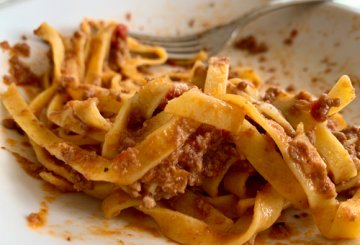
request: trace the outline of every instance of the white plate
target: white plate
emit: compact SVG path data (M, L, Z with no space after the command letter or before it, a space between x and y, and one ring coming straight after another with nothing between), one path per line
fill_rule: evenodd
M262 55L249 55L242 51L227 48L222 53L231 57L234 64L238 63L254 67L265 80L278 82L285 86L291 83L298 89L309 89L316 94L329 88L341 74L350 74L357 86L360 81L360 70L358 66L360 62L360 16L350 9L333 4L306 8L293 8L280 11L258 20L244 29L241 35L253 34L261 41L265 41L269 47L269 51ZM42 66L41 57L45 56L44 46L32 36L32 32L41 22L46 21L63 32L69 32L75 29L84 17L118 20L127 24L131 30L159 35L179 35L198 31L232 19L256 5L261 4L266 0L251 1L227 0L223 1L207 0L186 0L180 1L158 0L147 1L135 0L109 0L105 1L87 0L67 0L57 1L33 0L14 3L0 9L0 40L8 40L13 43L19 40L22 34L29 36L33 54L39 57L36 64ZM98 201L79 194L60 195L49 205L48 225L35 231L28 228L25 217L30 213L38 211L45 196L54 195L42 190L40 182L30 177L20 168L10 153L0 149L0 245L23 244L68 244L67 238L71 238L71 244L136 244L168 244L172 243L155 233L144 232L134 228L122 219L103 220ZM19 143L13 146L9 139L21 140L16 134L0 128L0 145L31 158L31 153ZM290 243L306 240L331 243L319 237L314 226L300 232L301 228L294 228ZM360 123L359 100L346 111L346 117L353 123ZM293 29L297 29L299 33L291 46L284 45L283 41ZM0 50L0 76L7 72L6 55ZM300 227L311 223L311 217L300 219ZM294 226L294 218L288 214L287 219L290 226ZM1 106L0 118L6 117L6 113ZM267 62L260 62L260 56L266 57ZM286 244L287 240L276 240L272 243L280 242ZM189 27L190 20L194 20L194 27ZM149 222L142 216L138 216L143 222ZM130 22L125 16L131 12ZM320 82L310 82L316 77ZM1 91L6 88L0 83ZM268 236L263 235L259 241Z

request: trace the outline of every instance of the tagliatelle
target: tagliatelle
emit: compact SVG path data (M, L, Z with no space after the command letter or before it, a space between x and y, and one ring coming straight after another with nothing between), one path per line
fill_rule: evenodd
M106 218L118 217L124 209L135 208L153 218L164 235L181 244L243 244L255 238L257 234L271 227L288 207L309 210L322 235L332 239L353 239L360 236L359 173L360 161L357 157L360 143L360 128L349 126L338 112L348 105L356 96L349 77L343 75L329 92L316 99L306 92L292 94L273 87L264 92L261 80L254 70L244 67L230 68L229 58L212 56L207 63L203 52L189 61L179 61L169 67L166 52L162 47L144 45L127 35L126 26L108 22L85 20L78 31L71 37L63 37L53 28L44 22L34 33L50 44L51 52L50 68L43 76L43 82L33 85L42 90L28 104L14 83L1 96L2 102L13 119L28 137L41 168L38 174L43 180L66 192L81 192L102 199L102 210Z

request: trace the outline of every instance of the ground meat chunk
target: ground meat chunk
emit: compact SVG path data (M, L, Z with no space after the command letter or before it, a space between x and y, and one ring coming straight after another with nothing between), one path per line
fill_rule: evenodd
M144 194L153 197L157 200L163 198L168 199L180 193L184 193L187 183L188 172L182 169L177 167L177 163L179 155L181 154L181 150L179 150L174 152L168 157L162 161L159 165L149 171L140 181L142 188L142 195Z
M265 95L263 96L263 100L269 103L273 102L278 96L284 93L285 92L280 89L281 88L275 87L271 87L269 88L265 91Z
M22 62L17 56L13 56L9 59L10 71L10 75L13 81L18 85L39 85L40 83L40 78L31 71L29 67Z
M138 157L137 158L138 154L139 154L137 149L129 147L128 149L124 151L119 154L113 159L111 163L111 168L112 166L113 170L118 172L121 174L125 174L127 173L129 168L139 166L140 164Z
M126 40L128 33L127 27L124 25L120 24L115 27L111 40L111 46L109 56L109 60L110 60L109 64L114 70L119 69L119 68L124 60L126 55L128 51L127 48L127 44Z
M221 171L225 163L233 156L237 154L235 147L232 143L224 141L214 149L210 149L206 154L204 157L204 168L204 175L207 177L216 177Z
M311 180L313 184L316 191L320 194L326 198L332 198L336 196L335 186L328 177L327 174L326 167L316 150L311 148L311 143L307 144L304 140L296 138L289 143L288 152L290 157L300 168L306 177Z
M227 86L227 93L234 94L239 94L244 91L247 87L249 85L247 81L241 81L237 84L235 84L230 82Z
M295 91L295 86L292 84L289 85L285 88L286 92L291 93Z
M326 120L327 119L327 115L331 107L338 107L340 104L340 99L336 98L328 98L330 97L326 94L322 94L319 98L319 99L314 101L311 106L311 114L313 118L317 121L322 122Z
M230 134L226 132L207 125L203 125L192 135L191 135L184 145L172 153L158 165L149 171L137 182L141 187L137 186L137 189L132 188L133 196L139 196L146 197L147 203L143 203L144 206L152 204L149 198L152 198L156 201L162 199L169 199L179 194L184 193L187 186L200 186L205 177L213 177L220 173L228 159L237 154L235 146L231 141Z
M204 138L199 141L202 143L198 143L198 147L201 159L200 168L191 161L184 157L180 163L183 166L190 172L189 185L193 186L200 185L202 181L203 177L214 177L218 175L221 171L228 159L232 156L236 155L235 146L230 139L230 135L227 131L219 130L209 126L204 126L199 129L200 135L204 135Z
M305 111L309 111L310 109L310 103L308 101L304 100L296 100L292 106L290 107L289 112L293 115L298 115Z
M333 132L333 134L343 145L347 139L346 135L342 132L341 131L339 132Z
M349 153L354 163L359 169L360 165L360 126L352 126L338 132L333 132L337 139L342 143L345 148Z
M165 107L169 101L180 96L187 91L191 89L191 88L192 87L185 83L177 82L178 83L174 83L174 85L172 89L170 89L164 98L159 105L154 114L156 114L161 111L164 110Z
M169 101L173 99L174 98L178 97L191 88L188 84L178 82L180 83L175 83L172 89L170 90L169 91L165 97L166 100Z
M135 198L141 197L140 196L139 192L141 191L141 184L137 182L134 183L130 185L129 185L127 190L130 195Z
M328 118L327 122L327 126L331 131L335 131L337 130L339 126L338 124L338 120L335 119L330 117L331 118Z
M18 43L13 46L13 52L17 55L25 57L29 57L30 53L30 46L28 44L24 43Z
M310 102L312 101L312 97L310 93L306 91L300 91L300 92L296 94L295 98L298 100L304 100Z
M290 32L290 35L283 41L285 45L289 45L290 46L292 45L294 40L297 36L298 34L298 30L294 29Z
M1 41L0 44L0 48L2 48L4 50L9 50L11 47L9 43L7 42L9 41Z
M289 109L289 113L296 116L297 115L301 114L303 112L309 112L311 108L312 96L308 92L304 91L300 91L299 93L295 95L295 100L293 104Z
M268 46L263 42L258 42L258 40L252 35L250 35L244 38L240 39L239 39L234 42L234 47L241 50L245 50L249 52L251 54L256 54L263 53L268 51Z
M204 154L208 147L211 138L211 134L210 133L206 133L203 135L199 134L194 136L183 148L183 152L179 158L179 162L181 162L182 166L183 166L189 170L197 171L201 171L202 167L202 159Z
M155 206L156 206L156 202L153 197L147 196L146 195L143 199L143 206L146 208L151 208Z

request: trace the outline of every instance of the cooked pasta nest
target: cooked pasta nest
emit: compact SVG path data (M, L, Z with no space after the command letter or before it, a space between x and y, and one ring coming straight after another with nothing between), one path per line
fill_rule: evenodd
M50 46L50 66L37 83L29 84L41 90L29 103L20 95L16 79L1 96L2 103L20 128L25 132L37 157L38 176L65 192L83 192L102 200L102 210L106 218L118 217L123 209L135 208L152 217L164 235L181 244L242 244L273 225L284 210L290 207L309 210L322 235L331 239L353 239L360 235L360 198L358 166L359 128L348 126L339 112L355 98L355 91L348 76L342 76L329 92L317 98L306 92L289 93L277 87L268 88L250 67L231 67L227 57L208 57L203 51L191 60L181 61L169 61L165 50L160 47L144 45L127 35L125 26L111 22L84 20L72 37L65 37L45 22L34 33Z

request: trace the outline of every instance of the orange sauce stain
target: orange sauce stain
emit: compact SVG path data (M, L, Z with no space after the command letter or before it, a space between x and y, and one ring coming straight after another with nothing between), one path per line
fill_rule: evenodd
M116 237L117 239L122 236L132 237L135 235L130 232L138 232L156 237L156 238L163 237L156 227L155 223L149 217L135 209L128 209L123 211L121 215L121 219L127 223L126 225L116 225L116 222L112 222L112 220L102 220L100 224L95 221L92 224L92 219L87 220L87 226L86 228L89 234L96 236L112 237ZM116 241L120 244L123 244L123 241L121 239ZM92 217L98 221L99 217Z
M56 236L58 234L53 230L49 230L48 233L48 235L52 236Z
M138 232L143 232L149 234L150 234L155 237L163 237L159 231L155 228L146 226L139 223L130 224L125 226L124 228Z
M48 212L48 206L46 202L45 201L41 201L40 205L40 209L38 212L29 214L26 218L27 220L28 226L33 229L36 229L42 227L46 224Z
M46 182L43 182L42 186L41 184L41 189L47 194L50 196L52 196L56 197L60 195L62 193L52 185Z
M38 163L33 162L24 157L19 154L15 152L9 151L9 150L5 148L5 150L6 150L12 154L15 157L16 161L28 175L34 178L38 179L40 178L39 175L38 175L42 168L42 166Z
M121 235L123 232L122 233L121 229L116 229L108 227L99 227L101 226L95 227L95 226L93 227L89 227L89 230L92 235L103 236L108 236Z
M69 242L73 240L74 240L74 238L73 234L69 231L65 231L61 236L63 239Z
M55 187L50 184L46 182L43 182L41 186L41 189L44 191L45 195L43 199L48 203L53 203L60 194L61 196L61 192L58 191Z
M18 142L16 140L9 138L6 139L6 144L10 146L16 146Z
M43 183L41 187L41 188L45 193L46 194L43 198L43 199L40 203L40 208L38 212L35 212L30 214L26 217L28 226L33 229L36 229L41 228L45 226L47 222L47 217L49 212L49 208L48 204L50 204L56 200L56 198L60 193L53 187L49 184L47 183ZM57 233L56 232L50 230L48 233L53 235Z
M55 201L56 200L56 196L45 196L44 199L45 200L49 203L51 203Z
M137 232L142 232L148 234L150 234L155 237L158 238L163 236L160 232L156 227L153 220L148 216L135 209L129 209L125 211L123 216L122 217L128 224L124 226L125 229L130 230Z
M62 225L50 225L49 227L48 225L47 235L48 235L55 238L59 238L69 242L72 241L76 240L79 241L83 241L85 240L82 236L73 234L73 233L67 230L65 231L59 231L62 227Z
M118 226L119 227L113 226L111 224L111 220L102 220L100 226L99 224L95 224L96 221L94 219L99 219L95 217L92 218L92 219L88 220L88 224L90 224L87 228L89 234L97 236L113 236L124 235L123 228L124 227ZM92 222L93 220L93 224L91 224Z
M56 197L52 194L53 195L48 195L43 198L45 199L40 202L40 208L38 212L34 212L29 214L26 218L28 226L33 229L36 229L44 226L46 223L49 210L48 203L54 202L55 198ZM37 179L40 179L39 175L38 175L42 168L42 167L39 163L35 163L31 161L17 153L9 150L4 147L2 147L2 149L6 150L10 153L15 157L16 161L28 175ZM7 142L10 146L13 142L17 142L16 141L11 139L7 139ZM48 190L51 188L47 187L45 188ZM50 192L54 194L54 191Z

